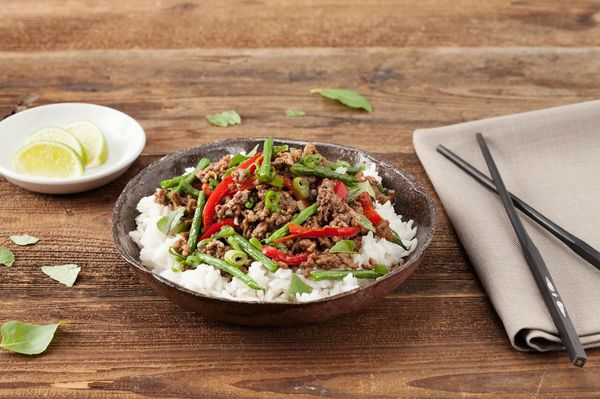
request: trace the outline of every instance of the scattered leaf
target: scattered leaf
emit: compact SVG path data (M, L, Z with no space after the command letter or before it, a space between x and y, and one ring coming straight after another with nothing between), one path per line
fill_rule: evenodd
M9 249L4 247L0 247L0 265L4 265L5 266L10 267L13 265L15 258L13 254Z
M310 91L312 94L317 93L324 97L331 99L336 100L345 105L352 108L358 108L366 110L368 112L372 112L372 106L368 100L364 97L358 93L352 90L335 88L317 88Z
M294 117L305 116L306 114L304 111L300 110L291 109L287 109L284 114L288 117Z
M389 273L389 269L385 266L381 264L375 264L373 270L383 276Z
M72 287L76 280L81 269L79 265L73 264L64 264L66 265L48 266L42 266L41 269L43 272L51 278L63 284L68 287Z
M341 240L336 242L334 246L330 249L330 253L356 253L355 248L355 242L352 240Z
M370 220L363 214L359 214L359 220L362 226L366 229L370 231L375 233L377 231L376 230Z
M13 235L9 238L17 245L23 246L32 245L38 242L39 240L38 238L30 235Z
M170 235L175 227L177 226L184 213L185 209L184 207L180 207L170 212L166 215L162 217L157 221L157 225L158 229L166 235Z
M367 192L373 199L376 196L374 191L371 185L368 181L363 181L349 188L349 191L347 197L347 201L350 201L355 199L363 192Z
M291 278L291 282L288 291L290 295L294 296L298 293L311 293L312 291L312 287L311 287L301 280L299 276L297 274L293 273Z
M239 114L233 110L226 111L216 114L210 114L205 116L208 122L216 126L223 127L234 125L239 125L241 122L241 118Z
M1 347L10 351L28 355L34 355L39 354L45 351L52 340L59 325L63 325L69 323L66 321L60 321L56 324L40 325L21 322L22 321L13 320L5 323L0 327L0 331L2 335Z

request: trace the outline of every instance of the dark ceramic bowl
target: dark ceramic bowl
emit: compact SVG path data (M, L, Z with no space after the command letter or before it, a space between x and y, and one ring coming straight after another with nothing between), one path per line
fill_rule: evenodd
M395 207L406 219L414 219L417 229L418 247L406 260L404 265L367 286L316 301L305 303L261 303L245 302L209 297L182 287L148 270L139 260L139 249L127 233L136 229L135 217L139 214L135 207L140 199L153 193L161 180L183 173L184 168L195 165L200 157L206 157L213 161L220 159L223 155L248 150L263 142L263 138L226 140L180 151L167 156L149 165L128 183L116 204L112 221L113 238L120 255L134 267L140 278L158 292L181 306L211 318L238 324L258 326L288 326L320 322L359 310L373 303L397 287L410 276L422 260L424 252L430 243L436 226L436 213L434 205L421 186L408 174L357 149L326 143L315 143L319 151L330 159L339 159L354 163L366 158L377 164L379 173L383 178L384 185L397 191ZM287 144L297 147L304 146L305 142L286 140L275 140L275 144Z

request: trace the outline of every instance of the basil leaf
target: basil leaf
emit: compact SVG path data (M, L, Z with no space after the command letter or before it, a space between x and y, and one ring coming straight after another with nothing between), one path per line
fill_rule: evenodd
M72 287L76 280L81 269L79 265L73 264L64 264L66 265L48 266L42 266L41 269L43 273L44 273L54 280L55 280L68 287Z
M184 213L185 209L184 207L179 207L177 209L162 217L157 221L157 225L158 229L166 235L171 235L172 231L178 224Z
M356 199L362 192L366 192L373 198L375 198L375 193L373 189L368 181L362 181L364 182L360 182L354 186L349 187L349 191L347 196L346 201L351 201Z
M359 214L359 220L362 226L366 229L370 231L375 233L377 231L376 230L373 225L367 217L363 214Z
M352 240L341 240L336 242L334 246L330 249L329 253L356 253L355 248L355 242Z
M381 264L375 264L373 270L383 276L389 273L389 269L385 266Z
M288 117L294 117L305 116L306 114L304 111L291 109L287 109L284 114Z
M0 247L0 265L4 265L5 266L10 267L13 265L15 258L13 254L9 249L4 247Z
M358 93L352 90L345 89L331 88L318 88L316 89L312 89L309 93L317 93L324 97L331 99L336 100L345 105L349 107L356 108L364 109L365 111L372 112L372 106L369 101Z
M17 245L23 246L30 245L37 243L39 239L33 236L27 235L13 235L9 238Z
M290 295L294 296L298 293L311 293L312 291L312 287L311 287L301 280L299 276L298 275L294 273L291 278L291 282L288 291Z
M52 340L59 325L63 325L69 323L66 321L60 321L56 324L40 325L21 322L22 321L13 320L5 323L0 327L0 331L2 335L1 347L10 351L22 354L31 355L39 354L45 351Z
M239 125L241 122L241 118L239 114L233 110L226 111L216 114L212 114L206 115L207 121L213 125L221 127L225 127L233 125Z

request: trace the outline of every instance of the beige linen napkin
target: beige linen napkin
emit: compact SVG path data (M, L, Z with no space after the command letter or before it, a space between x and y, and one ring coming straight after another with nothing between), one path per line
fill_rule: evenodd
M600 248L600 101L589 102L436 128L415 130L413 140L416 151L473 265L500 318L513 345L516 349L545 351L561 348L559 336L522 254L518 241L498 197L483 187L436 151L437 144L443 144L489 176L486 166L475 138L475 132L483 133L509 190L564 228L596 248ZM600 271L584 261L561 242L521 214L526 228L545 260L584 346L589 348L600 346Z

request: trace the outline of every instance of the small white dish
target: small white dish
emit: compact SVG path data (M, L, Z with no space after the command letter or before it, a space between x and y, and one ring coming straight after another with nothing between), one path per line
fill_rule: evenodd
M120 176L132 164L142 151L145 145L146 138L144 130L138 122L126 114L111 108L98 105L82 103L57 103L32 108L18 113L0 121L0 173L9 181L19 186L32 191L51 194L68 194L90 190L106 184ZM86 119L98 126L103 132L107 142L109 154L107 161L101 166L93 168L87 168L82 176L65 179L58 179L21 174L14 171L11 165L14 154L25 144L29 135L40 128L51 126L65 126L72 122Z

